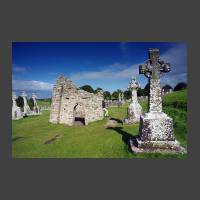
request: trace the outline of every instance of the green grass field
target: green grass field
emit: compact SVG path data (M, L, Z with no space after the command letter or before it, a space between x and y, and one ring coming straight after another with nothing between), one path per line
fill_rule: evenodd
M48 98L47 100L45 99L43 100L37 100L38 106L42 107L43 106L50 106L51 104L50 100Z
M108 120L105 119L91 123L87 126L82 126L70 127L59 124L55 125L48 122L49 116L49 111L44 111L42 115L29 117L16 121L12 121L12 154L14 158L135 158L133 157L142 158L185 158L187 155L151 153L152 154L134 154L130 152L127 145L127 141L130 135L138 135L138 128L139 124L131 125L124 125L120 124L115 128L106 129L104 126ZM164 111L174 119L174 126L175 136L185 148L187 145L187 106L187 91L181 91L166 95L163 99ZM109 112L110 116L121 120L127 116L127 109L128 103L122 107L115 107L109 108ZM144 101L140 103L146 112L148 102ZM37 103L41 106L41 102Z

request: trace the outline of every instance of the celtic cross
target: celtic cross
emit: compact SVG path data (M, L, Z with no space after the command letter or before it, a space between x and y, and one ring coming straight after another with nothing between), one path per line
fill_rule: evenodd
M150 87L149 102L149 112L162 112L162 100L161 95L160 78L160 74L170 72L171 68L170 67L170 63L168 63L162 60L160 60L159 55L159 49L150 48L148 51L149 57L149 59L143 64L139 66L139 74L143 74L148 78L149 78Z

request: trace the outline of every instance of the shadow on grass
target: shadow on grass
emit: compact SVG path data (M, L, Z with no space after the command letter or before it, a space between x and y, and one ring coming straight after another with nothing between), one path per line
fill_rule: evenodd
M123 130L122 131L123 127L109 127L106 129L111 129L116 131L116 132L122 136L122 140L128 147L128 149L131 153L132 151L131 152L130 142L129 144L130 139L133 139L134 137L134 136L130 134Z
M14 142L20 139L21 139L25 138L21 136L17 136L13 138L12 137L12 142Z
M123 126L123 121L120 119L114 118L112 117L108 119L113 120L117 122L122 124Z
M49 144L53 142L54 141L59 138L59 136L61 135L57 134L55 136L45 141L44 144Z
M166 153L153 152L151 153L142 153L136 154L138 153L133 153L130 146L130 138L135 146L137 146L136 136L137 137L139 137L139 135L134 136L130 134L123 130L122 131L123 127L109 127L106 129L111 129L116 131L118 134L122 135L122 140L128 148L128 151L132 153L133 157L140 158L156 158L169 159L173 158L178 159L183 159L187 158L187 152L186 154L182 154Z

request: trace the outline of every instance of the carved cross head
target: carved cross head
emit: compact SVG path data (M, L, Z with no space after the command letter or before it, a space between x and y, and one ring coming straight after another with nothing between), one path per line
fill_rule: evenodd
M134 75L131 79L131 80L128 87L129 90L136 90L140 87L138 82L137 81L135 76Z
M162 60L160 60L159 55L159 49L154 49L150 48L148 51L149 59L143 64L139 66L139 74L144 74L147 78L151 78L158 79L160 78L160 73L166 73L170 71L171 70L170 63L168 63Z

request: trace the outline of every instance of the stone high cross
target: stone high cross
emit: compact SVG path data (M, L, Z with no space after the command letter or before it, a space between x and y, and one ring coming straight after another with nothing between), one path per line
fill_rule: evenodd
M130 144L132 151L140 153L141 152L148 152L146 153L153 152L187 152L184 148L180 146L180 142L176 141L173 133L173 119L166 114L167 113L162 112L162 103L160 81L160 74L163 72L170 72L170 64L163 61L159 59L159 49L149 49L148 54L149 52L149 58L144 64L139 66L139 73L144 75L149 78L150 87L149 104L149 112L145 113L140 116L140 120L139 135L134 138L130 138Z
M142 108L138 101L137 96L137 91L139 87L139 83L137 82L136 77L132 77L130 82L128 88L131 92L132 94L132 98L131 103L128 108L128 122L129 124L139 122L140 120L140 116L142 113Z
M144 74L147 78L149 78L150 87L149 102L149 112L162 112L162 100L161 95L160 78L160 74L163 73L169 72L171 70L170 65L170 63L165 62L159 59L159 49L150 48L148 52L149 56L149 59L143 64L139 66L139 72L140 74Z
M139 87L139 85L136 79L137 78L133 76L131 79L131 80L127 89L131 91L132 97L132 102L137 102L138 101L137 98L137 91Z

